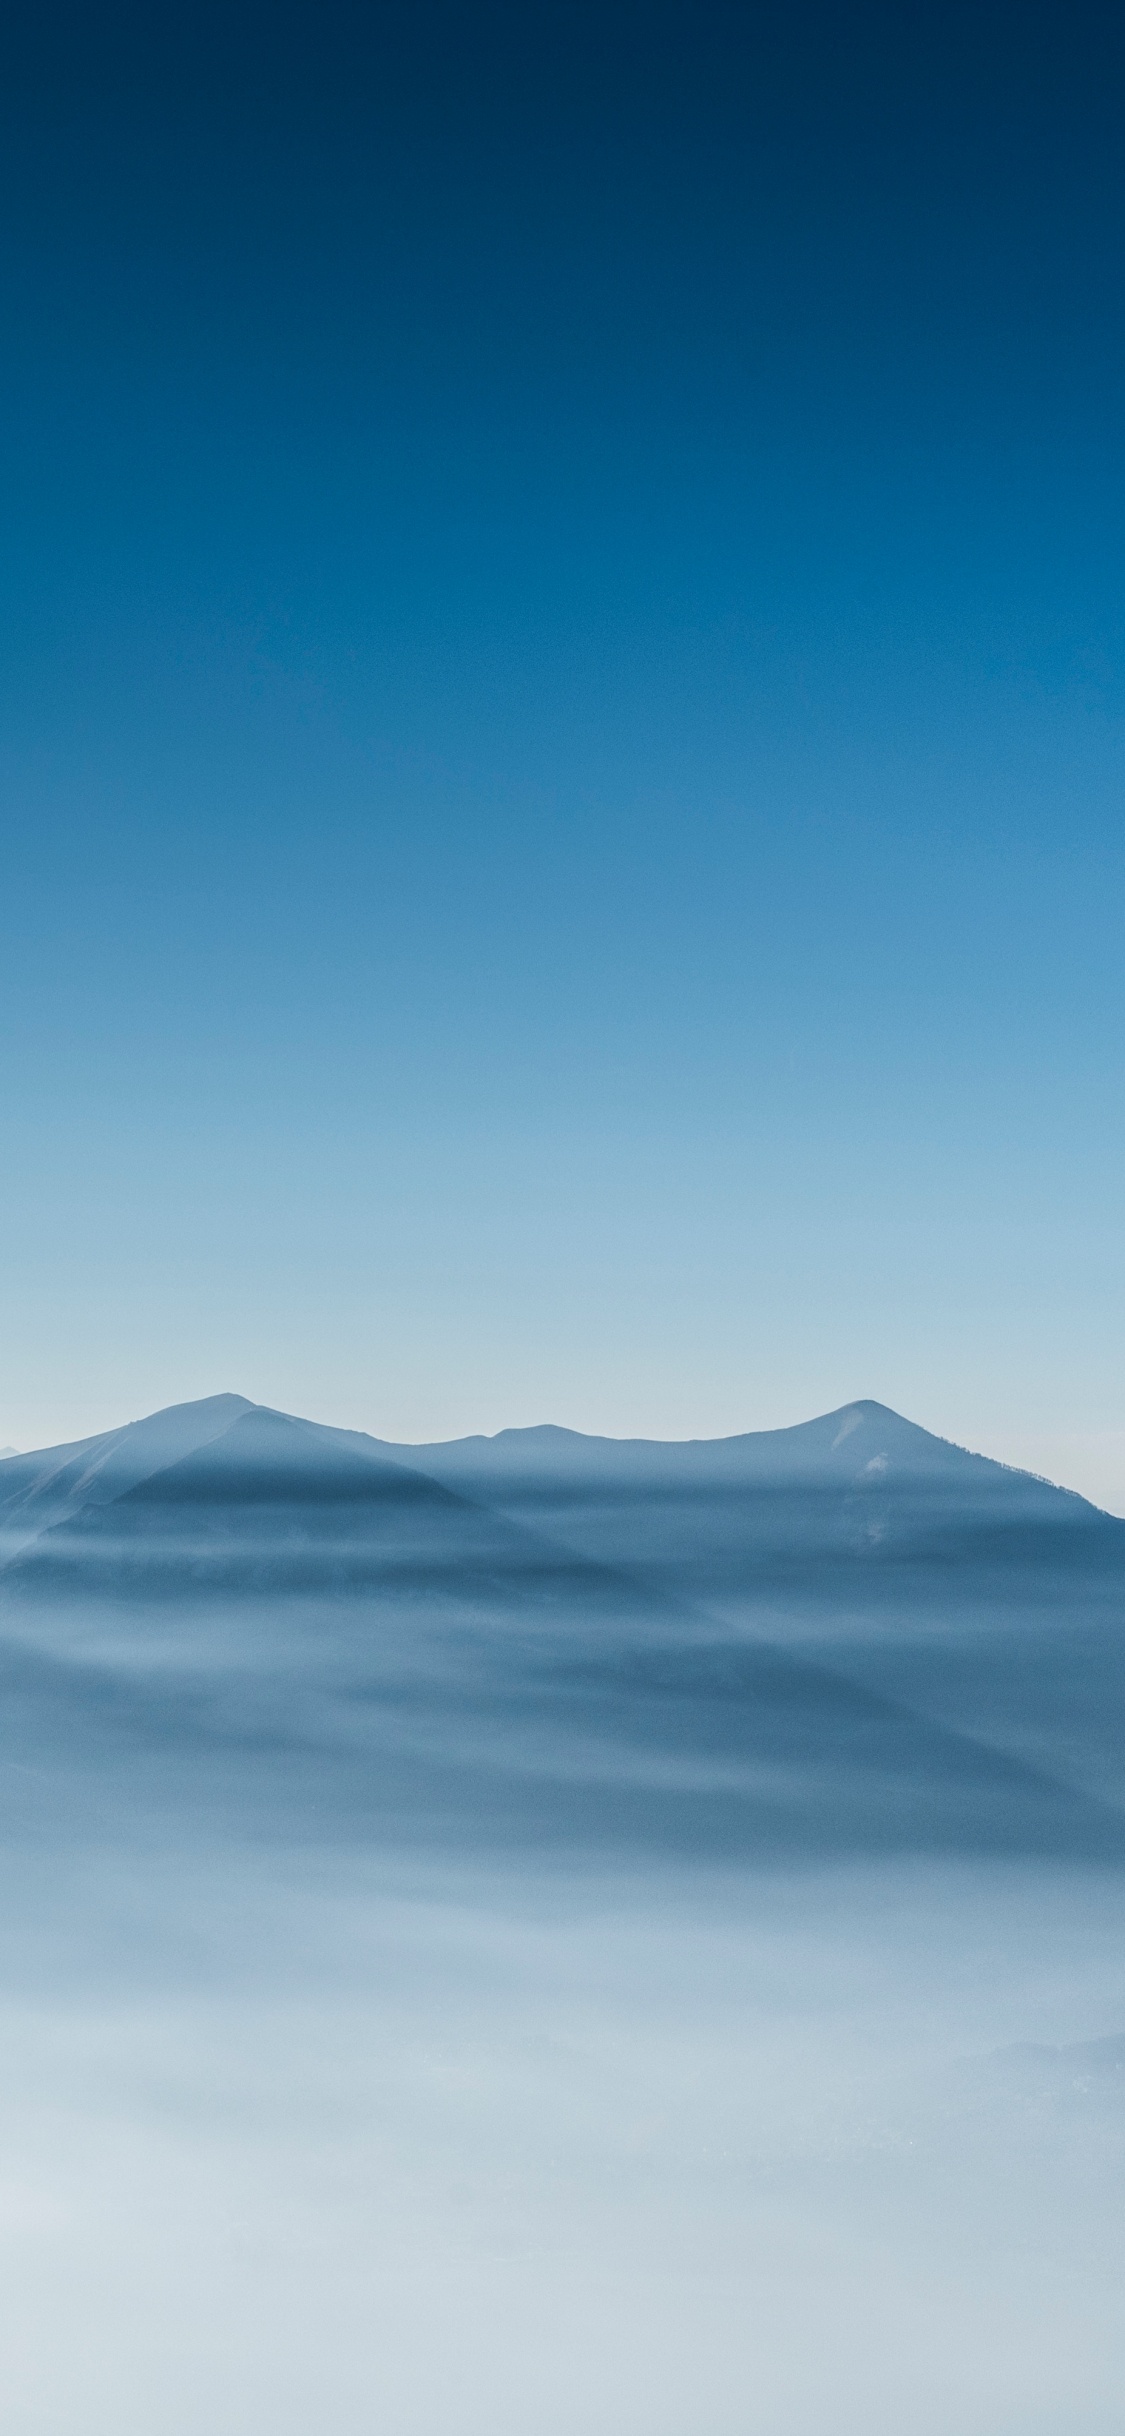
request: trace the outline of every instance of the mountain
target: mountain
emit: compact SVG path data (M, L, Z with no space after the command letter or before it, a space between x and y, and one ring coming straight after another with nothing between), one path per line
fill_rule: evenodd
M40 1535L84 1511L106 1506L157 1471L224 1435L239 1417L255 1409L244 1397L222 1393L214 1397L171 1407L118 1429L66 1445L7 1458L0 1473L0 1565L8 1563Z
M944 1443L876 1404L858 1404L795 1429L685 1445L603 1440L545 1428L433 1447L394 1446L220 1395L63 1448L8 1460L0 1474L0 1748L27 1786L91 1786L98 1805L184 1803L245 1827L448 1845L562 1843L610 1856L658 1850L695 1858L949 1849L1125 1857L1125 1798L1119 1798L1125 1527L1065 1492Z
M491 1509L546 1518L615 1561L650 1559L668 1537L669 1515L703 1514L712 1543L725 1537L724 1513L774 1520L767 1538L779 1545L827 1536L827 1544L871 1549L929 1522L937 1531L1006 1533L1023 1525L1100 1545L1125 1544L1125 1527L1071 1492L953 1445L869 1400L793 1427L714 1440L614 1440L547 1425L426 1445L400 1444L271 1412L236 1394L175 1406L88 1440L5 1459L0 1476L0 1565L48 1531L111 1504L211 1448L211 1462L181 1478L217 1483L226 1466L252 1461L261 1485L273 1476L280 1496L288 1495L303 1463L324 1494L335 1466L341 1479L356 1478L355 1464L392 1466Z
M710 1484L757 1485L812 1481L852 1485L890 1473L918 1479L984 1483L1017 1480L1055 1500L1070 1494L943 1440L874 1401L862 1400L796 1426L714 1439L675 1441L607 1438L546 1425L422 1446L386 1448L436 1473L463 1481L553 1480L561 1485L601 1480L659 1486L688 1479Z
M640 1568L647 1579L759 1623L781 1601L788 1622L826 1606L837 1614L854 1599L878 1606L908 1596L919 1613L937 1596L946 1611L972 1576L975 1592L989 1573L996 1593L1035 1597L1046 1578L1117 1574L1125 1547L1125 1525L1068 1491L939 1439L877 1403L865 1400L792 1428L705 1442L614 1441L547 1427L415 1448L387 1445L383 1452L558 1538L589 1559Z
M409 1450L414 1463L591 1561L621 1567L665 1596L691 1602L733 1632L770 1642L953 1728L1118 1802L1125 1802L1125 1524L1063 1488L943 1441L874 1401L862 1400L794 1428L684 1444L598 1439L548 1427Z

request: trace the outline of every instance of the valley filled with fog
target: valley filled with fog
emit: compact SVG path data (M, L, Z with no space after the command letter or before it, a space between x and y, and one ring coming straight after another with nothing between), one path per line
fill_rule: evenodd
M393 1447L219 1396L74 1446L0 1462L0 1774L5 1860L0 1910L0 2215L7 2410L14 2436L386 2429L388 2436L610 2436L803 2436L814 2428L913 2436L1098 2436L1119 2426L1120 2177L1125 2147L1125 1526L1063 1491L952 1447L871 1403L790 1430L679 1446L524 1430L432 1448Z

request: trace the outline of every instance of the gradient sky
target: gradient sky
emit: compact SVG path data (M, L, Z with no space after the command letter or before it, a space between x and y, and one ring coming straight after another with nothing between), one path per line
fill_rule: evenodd
M1102 9L669 5L56 9L2 34L2 717L0 1443L41 1444L219 1388L400 1438L539 1420L662 1436L772 1426L870 1394L965 1442L1036 1465L1125 1510L1123 1003L1125 28Z

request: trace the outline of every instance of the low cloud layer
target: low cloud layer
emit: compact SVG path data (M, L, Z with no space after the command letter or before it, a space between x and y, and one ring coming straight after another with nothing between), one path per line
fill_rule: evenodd
M780 2436L1117 2429L1123 2103L1125 1826L1113 1768L1121 1682L1118 1536L1088 1508L967 1457L905 1466L887 1417L868 1407L821 1464L753 1479L754 1445L711 1466L666 1449L660 1480L572 1445L568 1480L527 1450L485 1497L482 1460L393 1451L246 1409L163 1464L132 1444L71 1459L22 1458L0 1525L40 1518L0 1572L0 1795L5 1832L1 2246L10 2300L10 2422L19 2434L303 2430L505 2436L524 2430ZM883 1501L884 1536L866 1537L865 1478ZM196 1429L162 1421L155 1453Z

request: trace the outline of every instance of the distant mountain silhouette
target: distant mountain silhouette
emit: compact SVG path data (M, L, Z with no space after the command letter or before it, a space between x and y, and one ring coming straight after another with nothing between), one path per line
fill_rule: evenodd
M875 1401L861 1400L796 1426L713 1439L678 1441L606 1438L546 1425L415 1447L387 1445L387 1450L436 1473L464 1479L553 1479L563 1483L598 1479L649 1484L686 1481L757 1485L804 1482L858 1485L884 1476L995 1485L1016 1480L1054 1500L1073 1495L936 1436Z
M383 1451L556 1537L597 1561L640 1567L648 1577L741 1610L771 1594L838 1604L850 1585L865 1598L895 1598L908 1568L916 1576L911 1593L925 1604L940 1578L933 1568L989 1567L1010 1582L1064 1569L1116 1573L1125 1553L1125 1525L1069 1491L938 1438L876 1403L865 1400L792 1428L709 1441L617 1441L546 1427L415 1448L388 1446Z
M227 1464L247 1466L254 1445L259 1495L272 1477L281 1495L294 1469L298 1442L325 1494L334 1465L341 1480L360 1477L347 1463L392 1464L480 1502L496 1505L579 1502L587 1496L719 1496L725 1491L850 1491L876 1520L896 1494L924 1492L952 1514L1021 1516L1067 1529L1108 1525L1110 1538L1125 1537L1125 1527L1067 1490L951 1444L873 1401L861 1401L797 1426L712 1440L617 1440L547 1425L424 1445L406 1445L295 1419L230 1393L171 1407L88 1440L6 1458L0 1478L0 1565L41 1534L90 1510L110 1505L145 1482L211 1448L214 1460L202 1472L181 1476L215 1485Z
M858 1403L794 1429L684 1444L598 1439L547 1426L426 1448L391 1445L224 1396L176 1407L78 1444L8 1459L0 1473L0 1747L41 1772L93 1773L110 1801L143 1782L147 1798L251 1804L256 1817L400 1840L576 1843L609 1857L633 1849L718 1857L979 1849L1125 1860L1125 1788L1121 1788L1125 1526L1065 1491L948 1444L874 1403Z
M143 1419L81 1441L7 1459L0 1475L0 1566L9 1561L36 1538L84 1510L106 1506L162 1468L225 1434L240 1416L257 1408L238 1395L225 1394L167 1408Z
M162 1413L122 1434L105 1451L85 1449L58 1471L47 1460L12 1508L12 1554L0 1579L10 1588L101 1596L198 1597L202 1591L336 1591L393 1576L424 1580L452 1573L460 1584L499 1561L510 1567L523 1542L514 1526L422 1472L385 1458L374 1443L227 1397Z

